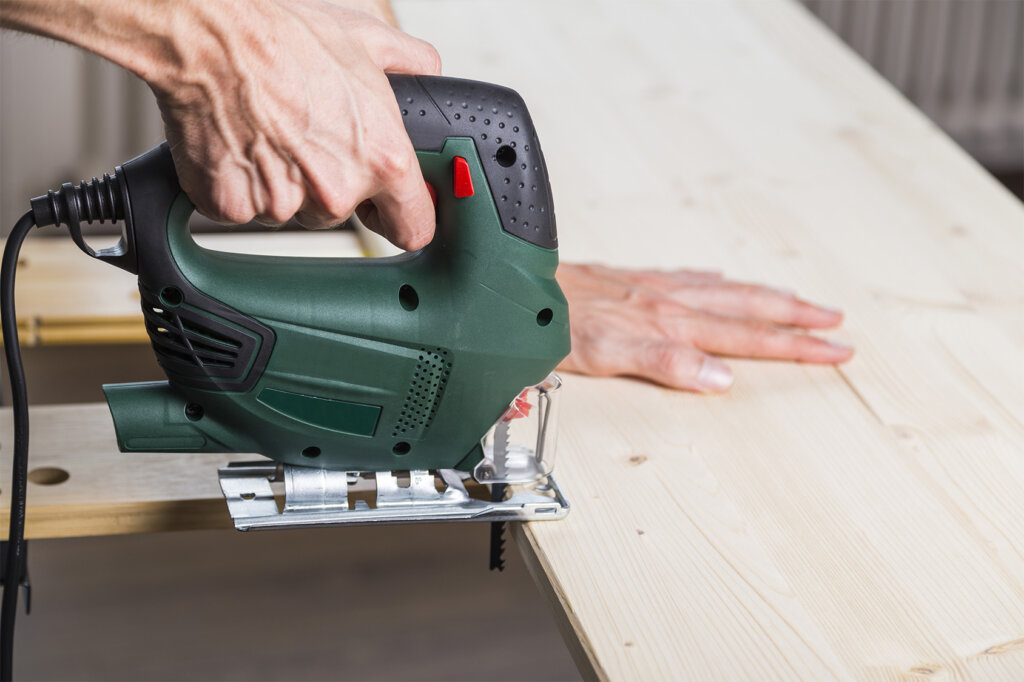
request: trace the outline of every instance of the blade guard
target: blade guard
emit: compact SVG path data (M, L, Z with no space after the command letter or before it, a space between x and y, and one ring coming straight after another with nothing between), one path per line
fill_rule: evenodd
M425 177L437 194L437 230L433 241L422 250L386 259L289 258L222 253L197 246L187 226L194 208L180 188L166 142L118 169L130 197L126 228L133 251L122 260L136 264L147 332L168 382L105 387L122 451L149 451L171 449L214 452L255 452L291 464L341 470L472 469L482 456L479 440L524 386L539 383L569 351L568 309L554 276L558 261L554 215L543 157L526 107L515 92L489 84L435 77L392 76L391 81ZM474 191L466 194L466 173Z

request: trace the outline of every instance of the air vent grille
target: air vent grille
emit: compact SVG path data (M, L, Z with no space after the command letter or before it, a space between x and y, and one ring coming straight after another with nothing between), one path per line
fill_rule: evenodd
M258 346L258 339L210 315L204 314L183 305L170 306L142 288L142 309L146 328L159 363L171 379L185 379L192 384L213 381L238 379L243 377Z
M419 349L419 356L401 412L392 431L392 437L403 436L412 439L420 438L436 415L452 366L448 350L441 348L430 349L423 347Z

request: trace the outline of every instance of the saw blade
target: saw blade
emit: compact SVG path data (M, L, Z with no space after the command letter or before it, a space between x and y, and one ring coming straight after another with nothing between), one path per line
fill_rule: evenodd
M490 545L489 568L491 570L503 571L505 566L503 555L505 541L504 537L505 525L503 521L491 522L490 533ZM492 501L501 501L504 497L506 484L493 484Z
M495 428L492 456L495 469L495 478L503 480L507 476L509 429L509 421L502 418ZM493 522L491 526L489 569L503 571L504 567L503 555L505 522ZM492 501L496 502L504 500L507 487L506 483L492 483Z

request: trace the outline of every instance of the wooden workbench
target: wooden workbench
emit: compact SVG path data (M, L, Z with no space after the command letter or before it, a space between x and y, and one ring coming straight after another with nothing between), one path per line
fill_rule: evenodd
M566 377L556 474L574 506L567 520L519 528L518 544L564 625L565 636L585 674L609 679L824 680L1024 679L1024 212L1021 205L797 5L777 1L608 3L561 2L475 3L444 1L398 5L404 27L438 45L448 73L507 83L524 93L543 141L556 199L563 257L637 266L721 268L731 275L788 287L848 311L840 337L858 347L856 359L839 368L736 361L737 384L728 396L703 398L634 381ZM30 485L30 536L225 525L214 478L217 456L117 455L102 407L39 409L32 465L66 467L72 476L60 485Z

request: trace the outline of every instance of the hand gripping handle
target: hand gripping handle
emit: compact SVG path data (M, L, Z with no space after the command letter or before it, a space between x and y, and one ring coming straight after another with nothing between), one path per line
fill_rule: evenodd
M488 191L495 206L503 231L534 245L548 249L557 249L556 224L546 167L531 118L521 97L511 89L478 81L428 76L390 75L390 80L408 133L417 152L440 152L449 138L466 138L473 141L486 179L486 187L477 187L474 191ZM164 250L158 244L170 236L167 232L172 206L182 195L167 142L122 165L119 171L126 183L131 207L127 218L131 253L124 260L133 264L138 259L140 277L158 264L147 267L147 260ZM451 186L451 177L425 177L435 188ZM427 249L439 247L446 237L445 230L439 230L439 238ZM178 215L179 226L187 231L187 220Z

